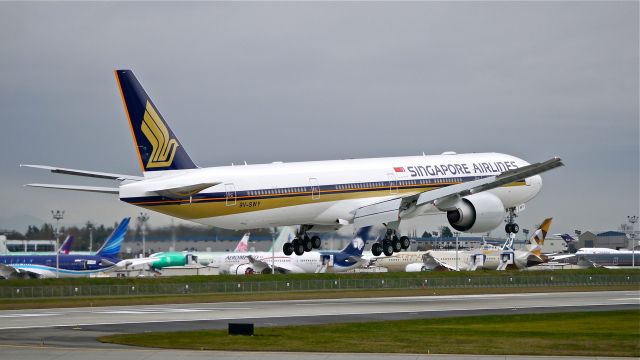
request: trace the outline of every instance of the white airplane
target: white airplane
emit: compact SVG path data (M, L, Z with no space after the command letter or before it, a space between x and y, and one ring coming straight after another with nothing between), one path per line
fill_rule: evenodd
M218 267L223 274L243 275L273 273L322 273L326 272L335 273L348 271L362 266L365 262L362 257L364 247L371 236L371 227L365 227L360 229L352 240L342 251L315 251L307 252L299 256L292 256L279 252L229 253L221 255L211 256L208 260L209 266Z
M457 231L477 233L491 231L502 223L505 214L514 215L516 207L534 198L542 188L541 173L563 165L560 158L555 157L546 161L532 164L514 156L498 153L457 154L452 152L435 155L264 164L200 168L196 166L138 81L130 70L114 70L144 176L124 175L40 165L21 165L59 173L119 181L119 187L105 187L47 184L27 184L36 187L118 194L121 201L153 211L207 225L235 230L296 225L301 225L296 238L283 246L283 253L300 255L320 246L319 236L308 237L308 232L332 231L344 225L352 225L356 228L384 224L388 231L383 240L373 245L372 251L375 256L383 252L388 255L409 247L409 238L397 233L401 221L427 214L445 212L450 225ZM517 224L510 221L506 228L508 233L519 231Z
M545 261L544 257L540 252L551 223L552 219L547 217L531 236L525 249L512 250L509 244L502 247L489 245L484 245L477 249L467 250L435 250L397 253L389 257L382 257L370 260L370 264L387 268L391 272L415 272L437 270L450 270L471 271L479 269L494 270L503 270L512 264L519 269L537 265Z

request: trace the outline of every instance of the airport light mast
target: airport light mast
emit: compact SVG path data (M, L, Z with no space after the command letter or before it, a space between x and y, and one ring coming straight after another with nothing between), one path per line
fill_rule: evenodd
M459 250L458 244L459 236L459 232L456 231L454 234L456 239L456 254L455 265L456 271L459 271L458 260L458 248Z
M87 221L86 226L89 231L89 238L90 242L89 247L89 254L93 253L92 252L93 235L93 231L94 227L92 222L91 221Z
M628 220L628 221L631 225L631 227L629 235L631 241L632 249L632 266L634 269L635 265L635 224L638 220L638 216L634 215L635 216L627 216Z
M56 227L54 233L54 234L56 241L55 254L56 252L56 278L59 278L59 221L63 219L65 211L63 210L51 210L51 213L54 220L56 220Z
M140 211L140 215L137 218L141 228L142 239L143 253L143 257L147 256L146 255L146 224L149 219L149 215L147 213L141 212Z

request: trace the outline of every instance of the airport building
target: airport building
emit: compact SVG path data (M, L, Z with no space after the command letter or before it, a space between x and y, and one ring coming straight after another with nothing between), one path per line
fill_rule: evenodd
M5 235L0 235L0 249L11 252L54 252L56 247L56 240L17 240L7 239Z
M622 249L631 248L631 244L629 239L625 233L617 231L608 231L596 233L589 231L585 231L579 236L576 248L601 248Z

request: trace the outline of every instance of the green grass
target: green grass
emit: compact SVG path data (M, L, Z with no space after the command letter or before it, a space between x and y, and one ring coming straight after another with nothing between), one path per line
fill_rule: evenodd
M321 299L371 297L416 296L491 294L534 292L600 291L637 290L637 286L623 285L614 285L612 286L555 286L550 288L536 287L502 288L463 288L441 289L390 289L356 290L311 291L289 292L276 292L233 294L196 294L174 295L131 296L109 297L48 298L0 299L0 310L51 308L115 306L200 303L253 301L297 300L306 299Z
M598 269L586 269L584 270L564 270L527 272L519 271L492 271L482 270L471 272L429 272L407 273L403 272L379 273L297 274L289 274L238 276L232 275L204 276L153 277L141 278L83 278L17 279L0 281L0 287L65 286L100 285L138 285L161 284L191 284L215 282L245 282L303 280L364 279L417 279L440 278L470 278L491 276L492 277L532 277L556 275L566 276L583 275L617 275L640 274L640 272L630 270Z
M640 356L640 310L627 311L585 312L549 314L484 316L437 319L374 322L307 326L289 326L256 329L255 336L228 336L226 330L129 334L101 337L99 341L136 346L187 349L210 350L337 352L390 353L430 353L508 355Z

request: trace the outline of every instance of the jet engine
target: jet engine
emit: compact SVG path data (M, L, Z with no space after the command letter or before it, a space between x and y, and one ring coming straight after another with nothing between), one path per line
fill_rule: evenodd
M251 275L255 273L255 269L253 268L251 264L241 264L239 265L235 265L230 267L229 270L229 274L236 275Z
M420 272L429 271L428 267L424 264L422 263L413 263L406 265L405 272Z
M454 205L452 209L446 209L448 222L455 230L464 232L477 233L485 232L493 230L501 224L504 218L505 209L503 204L497 196L487 192L479 193L464 197Z

